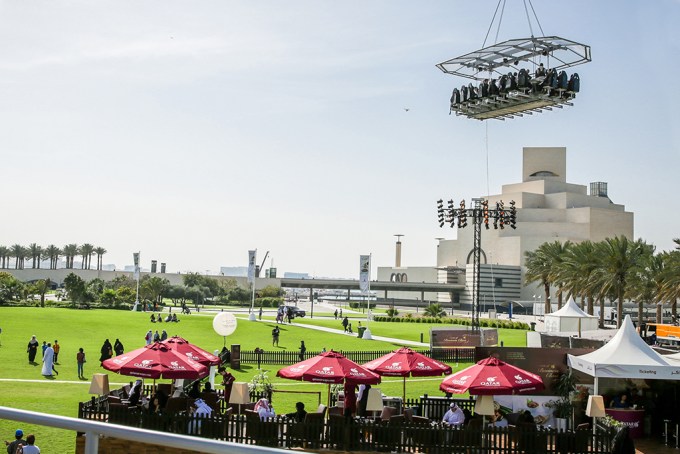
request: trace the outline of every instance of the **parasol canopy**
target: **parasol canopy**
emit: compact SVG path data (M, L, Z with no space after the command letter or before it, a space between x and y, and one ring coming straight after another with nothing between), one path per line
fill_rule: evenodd
M185 339L179 336L173 336L161 342L166 345L171 349L181 354L194 361L207 366L215 366L220 364L220 358L210 353L191 343Z
M440 390L450 393L459 394L469 391L473 395L499 395L543 391L544 385L541 377L537 375L502 361L495 357L491 357L480 361L478 363L445 378L440 385Z
M403 398L405 401L406 387L406 377L410 376L414 377L437 376L450 374L452 370L451 367L406 347L402 347L394 351L372 361L366 363L362 366L382 376L398 376L403 377Z
M395 376L406 377L411 376L415 377L434 376L450 374L452 370L451 367L406 347L402 347L394 351L372 361L363 364L363 367L372 371L382 376Z
M124 375L156 379L160 378L169 379L195 379L204 377L208 375L208 367L197 362L159 342L157 342L106 360L101 364L107 370Z
M346 381L357 384L376 384L381 382L380 376L350 360L340 353L332 351L322 353L316 356L279 370L276 376L289 379L321 383L335 384L342 383Z

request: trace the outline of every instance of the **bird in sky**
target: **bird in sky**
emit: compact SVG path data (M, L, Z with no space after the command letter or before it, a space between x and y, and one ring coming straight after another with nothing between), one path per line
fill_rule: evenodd
M404 109L407 113L410 109L411 108L404 108Z

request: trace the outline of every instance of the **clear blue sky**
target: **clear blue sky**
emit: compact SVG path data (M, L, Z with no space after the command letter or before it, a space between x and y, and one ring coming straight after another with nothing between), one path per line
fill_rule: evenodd
M437 237L455 238L455 231L437 228L435 206L437 198L469 198L500 192L501 185L521 180L522 146L567 146L568 182L608 181L610 198L635 213L635 235L655 244L658 250L670 249L680 221L676 202L680 164L678 107L680 1L675 0L606 2L533 0L544 32L592 45L593 62L578 68L583 87L574 107L521 119L488 122L489 174L486 170L486 123L447 115L450 90L463 82L436 70L435 64L481 47L497 1L175 1L72 1L1 2L0 7L0 137L3 198L0 245L90 243L108 249L104 263L131 264L133 251L140 250L145 267L151 259L167 262L169 271L217 271L220 266L246 266L248 249L269 250L279 271L306 272L319 276L357 277L359 254L373 253L373 267L394 265L394 234L402 232L404 266L434 265ZM530 35L521 1L508 0L499 40Z

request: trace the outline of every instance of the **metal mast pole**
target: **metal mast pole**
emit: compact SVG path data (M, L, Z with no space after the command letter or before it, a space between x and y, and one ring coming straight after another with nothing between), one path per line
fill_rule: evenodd
M481 202L484 200L480 198L474 198L473 203L472 215L473 221L473 279L472 302L472 319L471 323L473 331L480 331L480 326L479 320L480 316L480 300L481 248L481 231L482 217Z

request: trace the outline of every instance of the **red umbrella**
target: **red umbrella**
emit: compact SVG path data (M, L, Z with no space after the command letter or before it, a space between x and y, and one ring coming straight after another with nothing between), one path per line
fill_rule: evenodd
M437 361L427 356L412 350L406 347L403 347L374 360L364 364L363 367L377 373L382 376L399 376L403 377L403 399L405 400L406 377L413 376L413 377L436 376L450 374L452 370L450 366Z
M171 379L193 379L205 377L209 374L207 367L171 349L167 345L157 342L139 349L105 360L101 365L106 369L124 375L156 379L160 378Z
M530 391L541 391L545 388L541 377L504 362L495 357L491 357L480 361L476 364L445 378L440 385L440 390L449 393L461 394L467 391L474 395L498 395L529 392Z
M328 383L328 406L330 406L330 385L347 382L359 384L376 384L381 382L380 376L366 369L354 362L348 359L343 354L332 351L322 353L314 357L279 370L276 376L289 379L322 383Z
M314 357L279 370L276 376L289 379L313 382L334 384L343 383L349 381L358 384L376 384L381 382L380 376L368 370L342 355L342 354L332 351L322 353Z
M172 350L176 351L190 359L206 366L215 366L220 364L220 358L200 348L179 336L173 336L161 342L166 345Z

